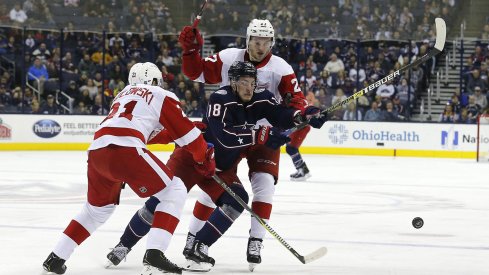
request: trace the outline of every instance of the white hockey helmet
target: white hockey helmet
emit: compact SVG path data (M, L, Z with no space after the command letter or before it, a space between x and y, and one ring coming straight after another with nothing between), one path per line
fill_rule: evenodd
M130 85L140 84L144 84L151 85L156 78L157 82L157 86L163 87L163 80L162 73L155 64L150 62L144 63L137 63L132 66L130 70L128 80Z
M250 23L247 28L246 39L246 46L247 50L251 36L260 37L271 37L272 39L272 43L271 48L275 44L274 31L274 29L272 25L269 20L263 19L253 19Z

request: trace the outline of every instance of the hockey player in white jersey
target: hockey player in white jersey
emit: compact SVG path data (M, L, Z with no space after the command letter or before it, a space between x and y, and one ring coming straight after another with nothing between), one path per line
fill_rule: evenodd
M159 200L154 209L148 210L154 212L154 219L148 235L147 249L143 259L143 274L182 273L182 269L167 259L164 255L179 220L186 197L187 191L182 181L177 177L153 154L147 150L146 143L164 128L177 145L188 149L197 163L196 169L207 177L213 175L215 170L215 162L213 158L213 148L208 146L200 132L180 109L178 98L172 93L161 88L163 81L161 72L153 63L136 63L131 69L129 75L129 85L119 93L112 104L110 114L102 121L95 134L94 139L88 150L88 186L87 201L80 212L67 226L53 250L43 264L44 270L57 274L64 274L66 270L65 262L79 245L110 217L119 201L121 189L125 183L141 198L152 196Z
M309 106L301 90L296 76L291 66L283 59L272 54L271 50L275 42L274 29L268 20L253 19L248 26L246 36L246 49L229 48L211 56L202 59L199 53L203 41L199 31L191 26L185 26L180 33L179 40L183 50L182 61L182 72L192 80L223 86L229 85L228 69L236 61L251 61L257 69L257 91L266 89L272 92L278 100L282 99L287 106L300 110L302 114L311 118L309 124L315 128L320 128L327 119L319 114L321 110L313 106ZM252 207L253 211L266 221L271 217L273 196L278 178L278 171L280 151L257 145L248 151L246 156L250 170L249 175L253 193ZM205 193L202 193L195 205L187 239L184 255L187 255L192 245L195 235L205 223L215 206ZM260 251L266 231L255 218L251 218L250 238L248 242L247 257L251 270L262 261ZM299 144L311 127L307 126L291 135L291 144ZM303 179L307 176L308 170L301 158L297 168L300 173L294 173L292 178ZM298 154L298 150L290 150L288 145L287 150L291 156Z

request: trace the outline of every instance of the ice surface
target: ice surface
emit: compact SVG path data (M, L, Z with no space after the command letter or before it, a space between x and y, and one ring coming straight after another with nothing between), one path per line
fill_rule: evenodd
M278 242L270 236L264 241L263 263L254 270L255 274L431 274L489 274L489 189L488 164L477 164L472 160L304 155L312 174L308 182L290 182L287 176L294 171L289 156L283 155L270 226L301 254L305 255L322 246L328 247L328 255L304 266ZM86 152L0 152L0 274L41 274L43 261L51 251L64 228L80 209L85 199L86 185ZM123 192L121 204L110 219L79 247L67 262L68 270L66 274L106 274L129 275L140 274L145 246L145 239L139 243L119 267L107 270L103 268L109 248L115 245L131 216L144 203L127 187ZM210 253L216 260L216 267L208 274L249 274L245 255L250 215L245 213L217 244L211 247ZM190 194L179 226L166 255L176 263L184 264L182 253L189 219L197 193L195 188ZM244 161L239 170L240 177L248 191L247 167ZM412 218L421 216L426 224L420 229L414 229L411 224ZM165 161L170 154L162 152L156 154Z

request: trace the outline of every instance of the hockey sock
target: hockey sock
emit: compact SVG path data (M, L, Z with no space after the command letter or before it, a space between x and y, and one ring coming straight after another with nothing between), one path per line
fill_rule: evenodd
M156 206L160 201L154 197L150 197L146 202L144 207L140 209L136 212L127 226L120 240L124 247L131 249L137 242L149 232L154 217L154 213Z
M298 169L304 164L304 162L300 153L299 152L298 148L293 147L289 145L286 145L286 151L290 156L291 157L295 167Z
M232 196L224 192L218 200L218 205L221 205L214 210L205 224L202 228L196 235L196 239L210 247L214 243L226 232L243 211L244 209ZM242 185L238 184L234 184L229 187L245 202L248 203L248 195Z

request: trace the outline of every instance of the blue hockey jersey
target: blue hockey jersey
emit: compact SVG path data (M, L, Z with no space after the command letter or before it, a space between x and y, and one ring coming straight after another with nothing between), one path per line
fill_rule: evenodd
M204 136L207 141L213 143L215 147L215 151L216 167L222 171L231 167L239 157L241 150L254 144L254 138L252 129L259 120L266 119L272 126L284 129L291 128L295 126L293 118L299 111L284 106L278 103L272 93L267 90L259 92L255 92L251 100L245 103L241 101L238 95L233 92L231 86L224 86L210 96L209 102L206 113L203 120L208 126Z

